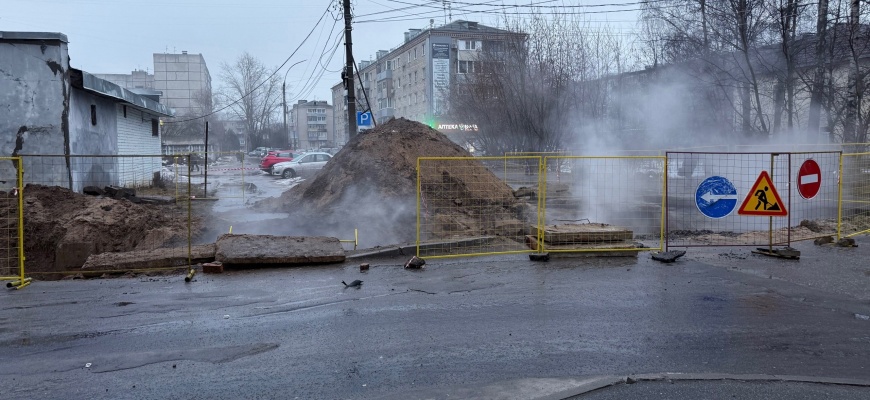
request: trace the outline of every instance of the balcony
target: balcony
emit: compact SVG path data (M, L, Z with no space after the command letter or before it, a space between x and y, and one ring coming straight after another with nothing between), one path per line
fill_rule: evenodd
M392 79L392 70L386 70L377 74L377 80L378 82L389 79Z
M386 119L394 116L394 108L390 107L386 107L378 110L377 115L378 120Z
M326 132L315 133L309 132L308 131L307 137L309 141L324 141L328 140L328 136Z

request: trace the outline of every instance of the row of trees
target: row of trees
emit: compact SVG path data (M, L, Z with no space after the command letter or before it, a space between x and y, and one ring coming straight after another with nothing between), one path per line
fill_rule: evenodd
M867 141L870 108L863 105L864 89L870 81L870 64L863 61L870 53L870 33L859 0L658 0L643 3L636 33L626 34L593 27L578 15L557 14L505 21L505 29L514 33L497 45L485 46L478 56L478 68L451 88L451 114L460 121L475 121L482 130L477 141L489 153L500 154L506 151L551 151L567 147L629 140L633 147L671 145L677 140L684 144L712 137L730 140L784 138L801 142L827 140L853 143Z

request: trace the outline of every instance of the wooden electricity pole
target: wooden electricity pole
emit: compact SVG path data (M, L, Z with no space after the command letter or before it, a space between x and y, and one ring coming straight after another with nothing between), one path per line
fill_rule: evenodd
M345 26L346 64L344 74L345 87L347 91L347 106L348 128L348 141L352 139L357 134L356 113L356 106L354 78L354 61L352 52L351 23L352 18L350 0L343 0L343 6Z

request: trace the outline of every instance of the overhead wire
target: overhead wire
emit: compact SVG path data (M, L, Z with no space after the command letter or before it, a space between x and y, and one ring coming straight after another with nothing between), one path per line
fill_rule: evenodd
M261 87L272 79L292 58L307 41L311 36L329 12L332 2L330 4L324 11L318 20L303 40L285 60L284 62L260 83L239 98L221 108L200 116L179 120L165 121L166 124L175 123L182 123L205 118L216 114L231 107L252 94Z

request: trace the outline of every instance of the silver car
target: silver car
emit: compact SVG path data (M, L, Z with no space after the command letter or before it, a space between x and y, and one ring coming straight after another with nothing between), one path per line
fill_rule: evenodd
M321 152L311 152L300 155L292 161L277 163L272 168L272 174L280 176L283 178L306 177L312 176L324 166L332 157L329 153Z

